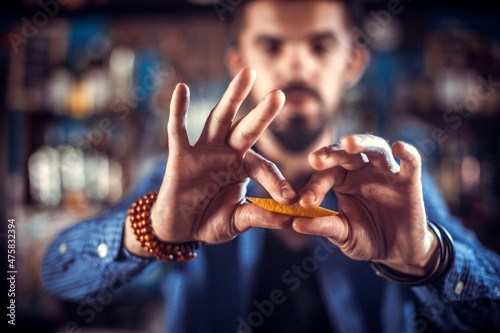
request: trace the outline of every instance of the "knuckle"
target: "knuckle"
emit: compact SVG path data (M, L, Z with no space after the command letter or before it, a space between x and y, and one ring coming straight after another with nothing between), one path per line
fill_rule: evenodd
M341 143L339 142L340 143L335 143L325 147L321 150L327 153L330 152L343 151L344 149Z
M259 165L259 173L268 173L270 172L275 173L277 168L275 164L272 162L268 160L263 160Z
M335 238L334 236L336 242L339 247L346 251L350 251L350 249L354 247L355 249L355 243L352 242L350 236L351 232L350 225L346 221L342 220L342 222L344 225L343 232L339 234L337 234Z
M280 229L284 229L288 228L291 224L292 222L292 218L283 218L277 225L277 227Z
M244 131L246 130L240 130L239 132L241 136L242 137L246 140L248 141L252 141L256 139L258 137L258 133L254 132Z
M229 115L223 115L215 113L213 116L215 120L219 123L224 124L231 124L233 120L233 117Z
M315 179L311 179L309 183L305 189L303 190L306 191L310 191L314 192L315 189L323 187L322 186L323 182L322 180L318 178L313 178Z
M284 179L279 178L275 178L273 181L273 184L275 188L279 188L280 189L284 187L284 186L288 184L287 183Z
M228 102L231 104L235 104L240 102L240 100L236 97L231 95L230 97L229 95Z

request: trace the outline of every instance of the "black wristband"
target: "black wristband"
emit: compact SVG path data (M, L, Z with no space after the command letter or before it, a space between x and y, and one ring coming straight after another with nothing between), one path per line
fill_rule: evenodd
M371 262L371 266L378 276L382 277L390 281L400 284L410 286L423 286L435 284L444 279L448 272L452 269L455 258L455 251L452 238L448 231L438 224L428 220L428 225L438 238L439 244L440 258L438 266L430 275L424 277L406 274L397 271L387 266L380 263Z

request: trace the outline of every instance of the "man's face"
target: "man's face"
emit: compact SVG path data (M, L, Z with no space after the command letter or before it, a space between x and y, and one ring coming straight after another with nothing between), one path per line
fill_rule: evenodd
M257 78L251 94L253 101L258 102L269 92L276 89L282 89L286 96L286 102L282 112L269 128L276 139L286 148L291 151L303 151L308 147L323 133L325 126L333 120L345 85L351 49L351 40L350 29L346 22L346 12L343 3L328 1L254 1L246 5L244 16L244 23L239 40L239 50L242 64L256 70Z

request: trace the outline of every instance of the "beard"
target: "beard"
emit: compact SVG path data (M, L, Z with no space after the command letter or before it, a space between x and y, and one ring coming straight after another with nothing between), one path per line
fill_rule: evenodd
M323 113L314 126L308 123L307 118L301 115L296 115L289 117L284 121L280 123L272 123L269 128L273 136L286 150L298 153L303 152L315 142L322 134L328 124L328 119Z
M321 135L329 123L329 118L324 108L324 104L320 95L317 91L306 85L301 83L294 82L282 89L286 96L295 93L299 93L308 95L318 101L322 109L318 116L314 119L305 116L298 112L292 112L292 115L283 115L279 116L273 121L269 127L270 132L273 136L286 150L298 153L303 152L313 144Z

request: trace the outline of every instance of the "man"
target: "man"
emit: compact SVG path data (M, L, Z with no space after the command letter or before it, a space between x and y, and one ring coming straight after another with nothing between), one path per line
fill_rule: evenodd
M191 256L197 241L204 242L196 259L185 263L174 263L165 285L167 304L167 332L287 331L338 332L418 332L435 325L441 329L464 330L500 327L500 259L481 246L449 213L429 177L421 171L420 156L414 147L402 142L389 146L385 139L370 135L351 135L335 140L337 109L344 89L356 84L369 60L368 50L352 42L353 16L346 1L251 1L240 6L234 25L236 40L226 56L229 71L235 76L221 100L212 111L198 142L189 146L184 125L190 97L188 87L180 83L173 93L168 126L169 154L164 175L157 171L139 184L130 197L95 219L78 224L58 235L44 259L43 279L48 292L62 298L81 301L131 279L156 259L144 247L167 260L182 260ZM340 215L320 218L299 218L272 213L246 202L245 195L270 196L283 205L298 202L307 209L321 204L339 210ZM233 123L235 114L247 95L258 104L239 122ZM137 205L127 220L128 207L134 199L159 188L159 192ZM445 230L453 234L454 246ZM174 251L172 244L184 244ZM383 278L376 276L369 262Z

